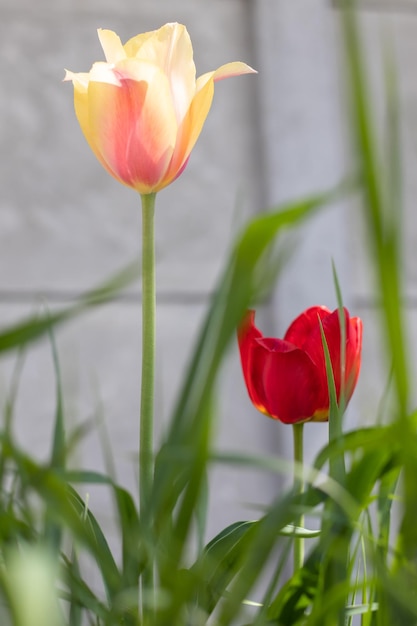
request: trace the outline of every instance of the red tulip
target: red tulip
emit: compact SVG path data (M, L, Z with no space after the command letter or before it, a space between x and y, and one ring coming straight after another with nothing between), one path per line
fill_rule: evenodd
M325 358L321 330L322 326L329 352L336 390L337 399L340 400L342 375L341 370L341 335L338 309L332 312L325 307L316 306L308 309L295 319L288 329L283 339L264 337L254 324L255 311L248 311L238 331L238 339L243 373L250 398L256 408L271 418L290 424L308 421L327 421L329 414L329 397ZM347 404L353 392L360 372L362 337L362 322L358 317L350 318L348 311L344 309L346 334L344 380L344 396Z

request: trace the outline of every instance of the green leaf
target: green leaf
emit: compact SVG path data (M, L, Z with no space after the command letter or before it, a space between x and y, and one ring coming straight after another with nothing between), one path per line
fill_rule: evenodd
M130 493L121 487L115 486L114 488L115 502L119 518L119 526L122 543L122 567L123 583L125 588L133 587L137 585L140 575L144 568L147 557L147 552L145 549L146 536L141 527L137 508L133 499Z
M282 528L279 532L282 536L296 537L307 538L312 538L320 536L322 530L313 530L307 529L303 527L291 525L287 525Z
M67 561L68 565L72 565L72 576L67 575L66 583L70 589L69 602L69 612L68 616L69 622L69 626L82 626L82 608L83 608L89 605L84 602L82 606L77 595L77 590L80 586L80 570L77 556L74 549L71 561ZM83 585L84 598L86 586ZM77 579L78 584L77 586L73 580ZM90 592L90 598L94 595Z
M118 293L134 282L137 278L139 274L139 268L137 262L129 265L114 276L97 287L83 295L72 305L56 313L49 313L45 315L37 315L29 317L24 321L10 327L0 332L0 352L6 352L35 341L39 339L49 332L51 328L68 321L88 309L110 301L115 298Z
M243 552L239 569L230 587L228 595L222 602L219 608L218 625L225 626L234 622L240 611L243 601L248 598L251 591L275 549L284 539L279 533L280 529L286 526L298 516L300 504L304 504L309 501L310 489L307 489L304 494L287 493L277 499L269 509L265 516L249 529L245 540L247 544Z
M321 560L320 554L316 549L307 559L303 567L297 570L289 580L288 582L284 584L271 604L267 613L268 618L278 624L291 624L291 626L295 626L303 620L307 609L311 606L313 600L317 592Z
M85 581L81 577L77 558L70 559L64 555L62 557L62 574L63 582L68 586L69 592L61 591L60 595L63 600L68 602L70 607L70 618L74 621L70 622L70 626L78 626L82 610L86 611L90 611L105 623L109 615L109 611L105 604L96 595Z
M207 544L202 556L193 567L201 578L202 584L198 591L197 602L200 607L210 615L220 599L224 594L229 584L234 577L247 544L245 540L248 532L257 522L251 521L241 521L228 526Z
M348 605L345 610L347 617L358 615L363 615L372 612L378 611L380 607L378 603L372 603L370 604Z
M104 534L100 526L92 512L86 506L86 504L76 491L72 487L67 486L68 495L72 505L82 520L83 520L84 528L83 538L88 540L89 545L94 547L94 553L101 571L109 598L112 598L115 593L119 590L121 585L120 574Z
M64 418L63 399L60 368L58 354L53 329L49 327L48 332L50 341L54 367L56 388L56 401L55 418L52 447L50 461L50 467L62 471L65 467L67 449L66 448ZM45 541L57 552L59 551L62 539L62 529L59 524L54 523L50 519L50 511L47 505L45 515Z

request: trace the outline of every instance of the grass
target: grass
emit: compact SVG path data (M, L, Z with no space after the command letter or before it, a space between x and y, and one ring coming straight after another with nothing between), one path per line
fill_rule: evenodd
M20 447L13 435L13 414L18 391L20 358L5 407L0 440L0 618L4 626L84 626L196 626L200 625L305 626L409 626L417 624L417 480L417 412L412 407L407 331L404 321L401 226L398 109L393 65L387 64L387 143L379 142L373 127L373 111L357 16L350 6L341 12L351 116L351 134L359 172L358 180L292 204L274 208L250 221L236 238L204 320L163 441L158 445L146 507L139 511L137 498L105 472L67 468L69 449L59 363L54 337L56 327L111 299L138 276L133 265L62 311L35 316L0 332L0 351L21 354L42 337L49 337L56 373L55 425L49 458L42 464ZM391 420L348 432L343 429L343 408L331 392L330 439L309 468L304 468L305 490L289 489L278 494L257 520L238 520L202 546L198 544L190 558L189 546L196 527L205 528L207 470L215 462L281 474L289 469L279 458L216 453L211 443L219 369L245 310L272 288L276 271L285 271L271 252L283 231L294 229L336 199L360 190L362 197L362 212L367 235L367 250L374 269L380 318L386 351L386 371L392 376L394 393ZM121 557L116 559L99 521L79 493L81 485L102 484L112 493ZM288 577L291 547L299 536L305 537L306 555L303 565ZM94 590L82 567L86 556L94 561L101 578L103 593ZM293 527L301 513L318 519L319 531ZM251 603L251 596L268 572L261 603ZM400 524L393 530L391 520L394 502ZM341 288L336 286L341 307Z

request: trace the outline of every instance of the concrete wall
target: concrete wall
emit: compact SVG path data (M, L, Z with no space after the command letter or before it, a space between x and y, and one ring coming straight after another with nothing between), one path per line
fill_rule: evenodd
M173 185L159 194L157 201L158 350L156 412L161 424L167 419L209 297L236 229L248 216L277 204L332 187L349 171L338 10L324 0L120 0L1 0L0 43L0 136L2 160L0 175L0 319L3 326L29 313L66 302L85 289L91 287L140 254L140 198L106 174L88 148L74 116L71 85L61 83L64 68L84 72L101 56L96 27L112 28L124 39L172 20L186 23L193 41L198 75L231 60L243 60L257 68L260 74L232 79L217 84L213 107L186 171ZM140 376L140 308L137 286L130 297L90 313L57 332L68 419L74 426L101 412L106 420L121 483L135 489L135 454L137 450ZM347 306L365 319L364 367L356 399L351 408L350 423L360 423L363 415L372 421L381 385L375 378L378 344L366 258L361 244L359 215L349 203L327 209L307 224L294 239L295 252L269 306L258 316L265 332L281 335L295 315L312 304L335 305L330 259L336 263ZM417 53L417 14L384 11L365 10L363 20L378 94L380 67L380 27L386 23L395 35L400 69L401 111L411 132L405 133L407 249L413 251L416 229L413 217L415 190L417 83L413 61ZM245 394L236 347L227 358L222 376L218 440L221 448L291 456L291 430L256 413ZM16 431L22 444L42 458L48 453L54 405L54 381L50 348L43 342L27 353L16 410ZM256 516L247 503L268 502L277 490L277 479L218 468L213 475L210 533L239 518ZM84 467L99 469L104 465L96 430L87 435L77 454ZM308 459L314 454L326 438L326 425L306 425ZM411 252L406 263L410 312L413 320L416 274ZM9 385L13 358L8 357L0 362L0 384L4 395ZM90 507L105 511L106 495L94 489Z

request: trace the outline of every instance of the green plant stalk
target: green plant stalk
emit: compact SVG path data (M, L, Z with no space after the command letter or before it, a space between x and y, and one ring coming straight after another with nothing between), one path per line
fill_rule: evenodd
M300 466L303 462L303 423L294 423L293 428L294 456L294 491L297 493L302 494L304 490L304 481L302 477L300 477ZM294 540L294 551L293 555L294 563L294 573L303 566L304 560L304 538L297 535ZM304 527L304 516L301 514L295 522L295 527Z
M153 430L154 408L154 381L155 359L155 320L156 304L155 271L154 218L155 199L156 193L141 195L142 205L142 369L141 392L140 427L139 456L139 470L140 506L141 514L146 516L147 507L153 483Z

